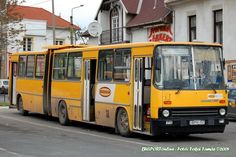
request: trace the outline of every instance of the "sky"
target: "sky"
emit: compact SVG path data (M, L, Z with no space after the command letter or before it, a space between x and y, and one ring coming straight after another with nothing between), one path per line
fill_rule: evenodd
M80 26L82 30L83 29L85 28L90 24L88 23L93 22L96 15L98 9L102 0L54 0L55 12L56 15L59 15L64 19L68 21L70 21L71 11L72 8L75 7L82 5L84 5L84 6L79 8L73 9L73 23ZM43 8L51 12L52 12L52 1L50 0L24 0L27 1L22 4L23 5L27 6L38 7Z

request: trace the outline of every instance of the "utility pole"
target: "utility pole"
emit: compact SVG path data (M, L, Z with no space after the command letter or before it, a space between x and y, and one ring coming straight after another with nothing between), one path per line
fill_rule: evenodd
M71 14L70 19L71 24L70 33L70 42L72 46L73 44L73 16Z
M55 21L55 15L54 4L54 0L52 0L52 21L53 35L53 45L56 45L56 40L55 37L56 39L55 35L56 37L55 30L55 24L56 26Z
M3 44L4 46L3 41L3 32L2 19L0 19L0 32L1 30L0 35L0 58L1 56L0 61L0 67L1 65L0 70L0 78L2 78L2 71L3 65L2 67L3 63L2 65L3 57Z

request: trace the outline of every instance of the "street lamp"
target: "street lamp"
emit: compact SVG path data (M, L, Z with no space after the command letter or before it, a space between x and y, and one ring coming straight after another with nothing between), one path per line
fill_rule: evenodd
M71 24L71 32L70 32L71 46L73 43L73 31L74 33L73 24L73 13L74 9L76 9L84 6L82 3L81 5L74 7L71 9L71 14L70 18Z

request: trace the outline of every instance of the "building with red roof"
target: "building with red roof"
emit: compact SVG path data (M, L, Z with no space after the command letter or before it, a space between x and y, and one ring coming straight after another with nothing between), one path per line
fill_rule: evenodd
M42 8L33 7L27 6L14 6L14 7L9 14L15 15L19 16L22 20L19 25L15 26L18 27L24 27L24 31L17 37L16 38L23 41L23 45L21 45L18 47L12 47L8 50L11 52L24 51L41 51L44 46L47 45L52 45L53 43L53 30L52 17L52 13ZM55 24L56 44L70 44L70 37L71 23L60 17L55 15ZM80 30L80 26L73 25L73 29L78 30Z
M14 9L13 13L16 12L21 18L25 19L38 20L47 21L47 27L52 27L52 13L42 8L33 7L27 6L15 6ZM55 15L55 24L56 28L58 28L67 29L71 27L71 23L60 17ZM77 29L80 29L80 27L78 26L73 26Z
M173 36L171 27L172 19L172 11L165 5L164 0L107 0L103 0L100 5L99 9L95 18L101 25L103 29L103 31L99 39L98 44L107 44L127 42L132 42L155 41L173 41Z

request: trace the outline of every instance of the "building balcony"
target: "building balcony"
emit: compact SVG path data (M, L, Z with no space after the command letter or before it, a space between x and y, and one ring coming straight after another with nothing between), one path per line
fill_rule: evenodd
M100 44L103 45L111 44L126 43L130 41L124 41L124 29L126 28L122 27L118 27L120 28L117 28L109 30L103 31L100 37Z

